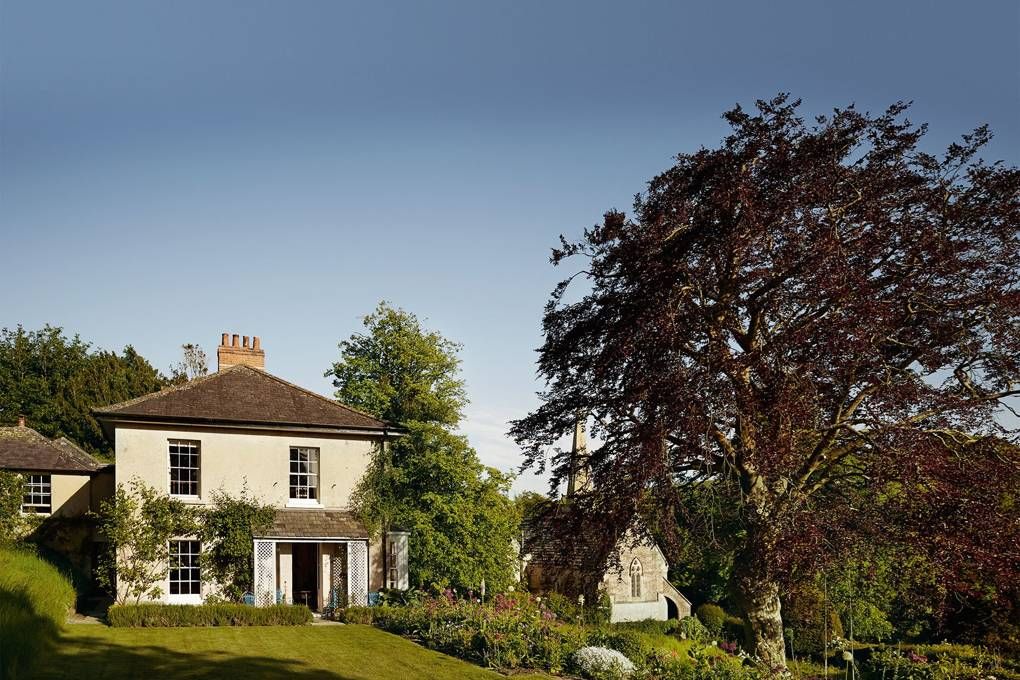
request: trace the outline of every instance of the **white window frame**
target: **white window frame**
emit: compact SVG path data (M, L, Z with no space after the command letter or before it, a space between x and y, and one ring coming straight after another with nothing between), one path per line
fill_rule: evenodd
M193 538L175 538L170 540L168 545L169 559L167 574L167 598L169 602L181 604L200 604L202 600L201 560L202 548L201 541ZM179 592L181 586L186 586L188 593L173 592L174 583L178 584ZM180 546L187 546L188 552L181 552ZM181 571L187 571L186 578L181 578ZM174 571L178 572L178 579L174 579ZM176 553L175 543L178 547Z
M322 507L320 478L321 464L321 452L318 447L290 446L288 458L288 500L287 505L291 507ZM308 471L300 472L300 467L303 462L306 466ZM299 460L302 454L309 456L305 461Z
M21 510L22 514L39 514L48 515L52 513L52 476L48 474L37 474L23 473L24 480L24 490Z
M391 538L387 541L388 545L388 575L387 573L388 588L395 589L398 587L399 579L399 571L398 566L399 552L397 542Z
M642 573L642 566L640 561L638 558L634 558L630 567L630 580L631 598L642 598L642 585L641 581Z
M174 498L196 500L200 498L201 490L201 463L202 457L200 440L169 439L167 446L168 480L168 491L170 496ZM173 475L174 469L181 470L194 470L194 481L195 493L174 493L174 484L191 484L191 481L183 482L179 479L175 482ZM173 455L195 456L195 467L181 465L173 466ZM172 447L187 447L192 450L182 453L179 449L176 453L171 451L171 446Z

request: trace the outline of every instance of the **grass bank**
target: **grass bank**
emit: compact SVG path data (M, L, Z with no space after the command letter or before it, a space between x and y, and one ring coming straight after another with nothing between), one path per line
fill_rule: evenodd
M30 677L32 669L52 655L61 629L75 600L75 592L69 580L58 569L29 551L6 548L0 550L0 677L11 680Z
M110 680L163 677L192 679L223 678L370 680L443 678L453 680L499 680L505 676L424 648L402 638L368 626L357 625L335 626L183 628L112 628L96 625L71 625L64 629L55 652L33 677L49 680L79 680L83 678ZM524 676L515 675L514 680L545 678L541 675Z

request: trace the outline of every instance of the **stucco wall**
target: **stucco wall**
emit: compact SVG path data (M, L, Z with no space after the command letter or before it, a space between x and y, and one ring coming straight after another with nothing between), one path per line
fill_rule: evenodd
M652 619L665 621L668 617L668 606L663 596L659 595L655 600L639 602L613 602L610 620L613 624L617 622L638 621Z
M185 501L202 505L212 503L212 492L221 489L236 497L246 485L248 492L274 507L290 507L289 490L290 446L314 447L319 449L319 505L324 508L343 509L350 507L351 493L369 465L376 441L368 438L324 435L308 436L304 433L255 432L223 428L182 427L175 429L139 425L116 427L116 484L125 484L136 478L162 491L169 492L169 439L196 440L200 443L199 497ZM292 601L292 551L289 543L280 541L277 545L277 588L286 591L287 601ZM378 590L383 584L383 542L377 539L369 542L370 590ZM324 544L325 555L320 555L323 583L319 594L328 593L329 554L336 548ZM163 601L193 601L199 598L170 597L168 577L162 583ZM202 574L202 597L212 594L214 585Z
M52 473L51 478L51 515L56 516L73 517L82 516L90 510L90 477L86 474L75 475L71 474L60 474ZM41 474L37 472L23 472L22 475Z
M319 504L327 508L347 508L355 485L367 469L375 443L372 439L321 435L308 437L302 433L256 433L240 430L184 428L174 430L139 426L118 426L116 432L116 482L123 485L135 477L160 490L169 491L169 467L168 442L172 439L200 441L200 475L198 504L211 503L211 492L221 488L232 495L239 495L246 480L250 492L274 507L287 507L289 502L289 450L291 446L315 447L319 449Z

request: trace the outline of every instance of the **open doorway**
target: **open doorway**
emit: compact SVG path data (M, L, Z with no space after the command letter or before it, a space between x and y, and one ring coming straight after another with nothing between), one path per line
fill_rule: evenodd
M292 594L294 604L304 604L314 610L318 608L318 543L294 543L292 551Z
M667 596L664 596L667 604L667 619L679 619L679 610L677 605L675 601L671 598Z

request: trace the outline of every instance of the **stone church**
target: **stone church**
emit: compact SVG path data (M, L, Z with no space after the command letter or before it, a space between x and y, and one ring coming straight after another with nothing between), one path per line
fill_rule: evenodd
M604 526L578 512L574 499L588 489L590 482L585 461L587 446L585 429L582 421L575 428L566 497L550 505L525 522L522 550L522 568L525 581L533 593L557 592L574 600L582 595L590 602L601 591L607 594L611 603L611 622L690 617L691 603L667 580L668 564L662 551L636 517L625 532L618 536L607 535Z

